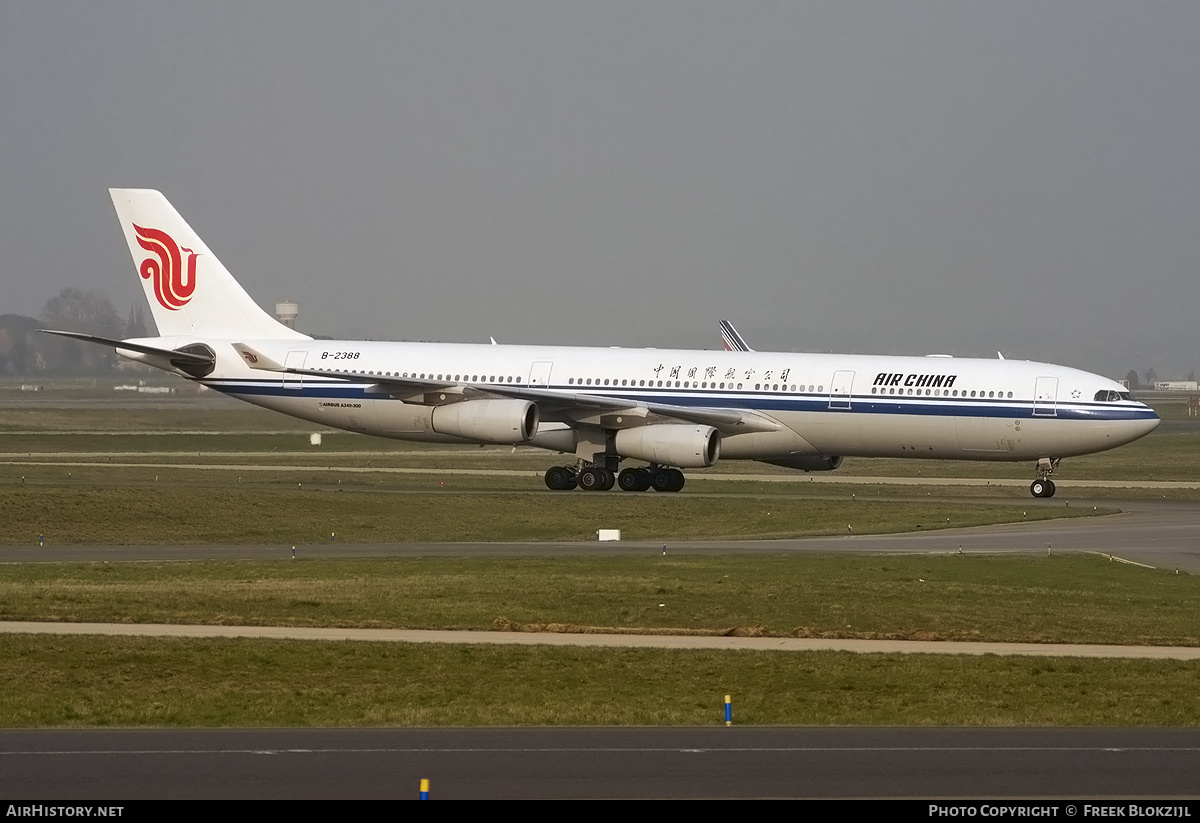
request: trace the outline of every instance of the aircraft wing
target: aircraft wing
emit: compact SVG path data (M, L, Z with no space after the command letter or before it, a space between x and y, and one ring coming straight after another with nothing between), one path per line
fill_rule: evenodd
M755 411L723 408L698 407L648 402L602 395L572 393L533 387L504 386L478 387L484 391L505 396L531 400L541 407L548 407L569 415L574 411L630 411L636 419L651 416L712 426L725 434L776 431L782 428L782 424Z
M361 383L374 383L391 391L408 392L423 392L461 388L467 385L451 381L444 381L410 378L367 372L328 371L328 370L282 367L268 370L298 375L333 379Z
M410 378L367 372L334 371L285 367L264 357L243 344L236 344L236 348L251 367L276 372L359 383L372 383L394 395L415 403L444 401L448 393L463 399L490 396L498 396L529 400L537 404L544 413L543 419L559 419L569 422L578 417L607 412L629 412L630 424L639 425L647 422L648 416L713 426L724 434L773 431L779 430L783 426L769 417L754 411L656 403L599 394L568 392L532 386L488 384L483 385ZM443 395L435 399L423 397L430 393ZM257 355L253 363L248 354Z
M723 409L700 407L685 407L668 404L651 403L646 406L651 413L705 425L710 425L725 434L778 431L784 426L767 416L750 410Z

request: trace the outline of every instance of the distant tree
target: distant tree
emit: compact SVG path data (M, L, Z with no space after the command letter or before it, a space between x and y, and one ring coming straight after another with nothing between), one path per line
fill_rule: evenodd
M1126 382L1129 389L1134 391L1140 389L1140 383L1137 371L1132 369L1127 375Z
M0 373L23 375L31 374L36 370L38 340L48 336L37 334L38 322L35 318L19 315L0 315Z
M1187 380L1189 381L1193 381L1193 383L1196 379L1195 376L1195 372L1196 371L1192 370L1188 372Z
M1145 382L1148 388L1153 388L1154 385L1159 379L1155 369L1149 368L1144 372L1145 376Z
M123 328L123 323L109 298L101 293L70 288L65 288L56 296L47 301L42 311L40 319L46 329L74 331L110 338L119 337ZM71 373L103 371L113 368L115 355L112 350L92 344L68 341L60 366L51 370Z
M46 328L75 331L113 338L121 334L123 323L109 298L101 293L65 287L58 295L47 301L39 318L46 324Z
M124 330L123 339L149 337L141 304L137 303L132 303L130 309L129 314L126 321Z

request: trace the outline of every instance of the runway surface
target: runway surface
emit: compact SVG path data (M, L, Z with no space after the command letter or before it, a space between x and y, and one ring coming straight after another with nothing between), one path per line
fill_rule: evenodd
M814 729L738 728L704 729L130 730L0 731L0 792L6 799L273 798L415 798L420 778L430 778L432 798L668 798L827 797L957 799L1050 798L1175 800L1200 796L1200 729ZM1122 515L884 536L852 536L764 541L667 541L668 553L874 553L1090 551L1186 573L1200 573L1200 501L1104 500L1123 509ZM298 545L299 556L561 555L661 553L662 541L629 543ZM0 561L221 559L289 557L292 546L16 546L0 548ZM1065 501L1029 501L1029 505L1065 505Z
M632 728L277 730L132 730L0 732L0 793L6 799L132 800L148 798L417 798L421 778L430 779L431 799L514 798L984 798L1180 799L1200 797L1200 729L922 729L716 728Z

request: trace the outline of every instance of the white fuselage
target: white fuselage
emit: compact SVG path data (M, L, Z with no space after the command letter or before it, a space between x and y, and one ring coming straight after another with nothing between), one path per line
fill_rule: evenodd
M1144 436L1160 422L1151 408L1130 399L1123 386L1106 378L1066 367L1028 361L727 351L297 340L243 341L288 368L454 383L468 388L529 387L576 395L626 399L640 403L756 412L782 425L775 431L723 434L720 456L725 459L782 460L807 456L861 456L1015 461L1074 456L1112 448ZM390 438L444 442L470 442L434 431L430 412L439 402L436 392L405 392L388 385L250 369L229 341L205 340L217 354L216 369L199 381L236 398L323 425ZM602 413L568 409L543 413L530 445L571 452L582 430L606 428ZM193 338L155 338L156 345L178 347L199 341Z
M326 426L404 440L527 445L575 455L571 465L547 469L546 488L675 492L684 486L683 468L709 467L721 459L758 459L799 470L830 470L848 456L1037 461L1037 479L1029 489L1036 498L1054 495L1052 475L1059 458L1111 449L1145 435L1159 423L1157 416L1111 380L1069 368L1021 361L754 352L726 322L721 334L737 351L709 351L404 343L314 340L280 323L262 310L160 191L117 187L109 191L132 260L161 338L121 341L63 329L51 333L117 348L122 355L180 374L237 398ZM646 463L616 474L623 458Z

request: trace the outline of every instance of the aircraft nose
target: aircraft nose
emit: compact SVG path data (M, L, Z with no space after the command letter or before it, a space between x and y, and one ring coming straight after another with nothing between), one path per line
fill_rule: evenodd
M1131 440L1140 438L1148 434L1158 427L1162 421L1160 417L1150 408L1146 407L1147 416L1129 422L1132 435Z

